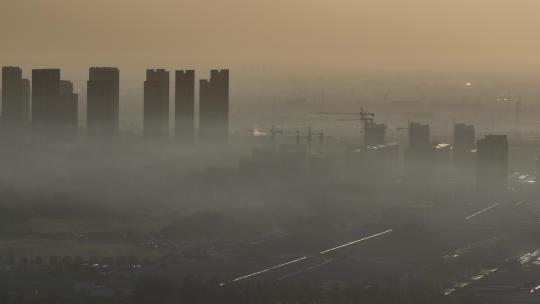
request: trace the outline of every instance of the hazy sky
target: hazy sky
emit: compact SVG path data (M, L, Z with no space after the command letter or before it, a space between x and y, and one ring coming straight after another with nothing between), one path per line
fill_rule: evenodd
M412 69L507 69L512 70L540 68L540 1L536 0L145 0L0 0L0 65L17 64L26 68L60 66L68 70L85 70L88 65L113 65L133 70L154 67L181 68L186 67L285 68Z

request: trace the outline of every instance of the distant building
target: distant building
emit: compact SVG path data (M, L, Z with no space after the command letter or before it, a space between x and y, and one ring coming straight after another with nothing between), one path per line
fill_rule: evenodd
M434 148L430 142L430 129L429 125L411 122L408 129L409 141L409 146L405 152L404 157L405 182L410 186L416 187L418 186L425 187L427 182L433 182L433 164L435 153Z
M113 136L118 132L119 126L119 69L111 67L93 67L89 69L89 79L87 83L87 128L89 136L102 137L108 137Z
M472 157L472 152L475 148L475 129L473 125L469 125L461 123L456 123L458 124L454 124L454 135L453 156L454 160L458 163L463 164L468 164Z
M452 161L452 146L447 143L436 143L432 145L432 162L429 168L431 172L432 182L441 190L445 189L439 187L446 187L452 179L453 170Z
M358 183L364 186L379 188L386 187L391 181L396 179L398 174L399 152L399 145L395 143L388 143L383 145L369 146L365 149L359 148L351 148L346 150L346 155L344 172L345 178L348 182Z
M364 143L366 147L382 145L384 145L386 141L385 139L386 125L384 124L378 124L374 122L366 122L365 124L365 128Z
M416 151L424 151L430 147L430 130L429 125L412 122L409 125L408 133L409 135L409 149Z
M210 80L200 80L200 109L199 132L199 136L202 141L226 141L229 133L229 70L211 70Z
M78 127L78 94L75 94L73 88L73 83L69 81L61 80L60 83L60 103L61 111L60 115L59 122L67 135L76 135Z
M77 129L77 108L78 96L73 91L73 84L69 81L60 80L60 69L39 69L32 71L32 125L35 132L55 136L53 137L63 136L67 134L74 135Z
M18 67L2 67L2 121L10 126L20 126L29 124L30 114L30 83L28 79L22 79L22 70Z
M177 70L175 76L175 137L185 142L194 142L195 130L195 70Z
M54 127L59 120L59 116L61 111L60 94L60 69L33 69L32 74L32 125L35 130L40 131Z
M499 192L507 189L508 183L508 141L506 135L488 135L483 139L478 140L477 145L477 190L481 193Z
M169 99L170 77L169 72L163 69L158 69L154 70L146 70L146 80L144 83L144 126L143 132L146 137L164 138L168 136L169 126Z

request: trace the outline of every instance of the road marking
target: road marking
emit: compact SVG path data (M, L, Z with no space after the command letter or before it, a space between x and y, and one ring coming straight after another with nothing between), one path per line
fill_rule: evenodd
M500 203L496 203L492 205L477 212L473 214L466 217L465 219L468 220L487 211L498 206L499 204Z
M284 276L278 278L277 281L281 280L297 275L304 273L309 271L323 266L332 262L333 262L333 259L327 259L321 263L314 265L298 271L284 275Z
M251 277L267 272L272 270L286 266L306 259L308 258L304 256L304 257L299 258L280 264L254 273L239 277L240 278L233 279L233 282L235 282Z
M393 229L389 229L389 230L379 233L363 238L358 240L343 244L333 248L325 250L320 252L320 254L324 254L343 248L360 242L373 238L389 233L393 231Z
M302 261L309 257L305 256L281 264L264 269L247 275L242 276L232 280L232 282L236 282L245 279L265 273L269 271L273 270L295 263ZM329 249L319 252L320 255L322 255L351 245L373 238L389 233L393 231L393 229L389 229L389 230L372 235L358 240L354 241ZM222 286L226 283L221 283L220 286Z

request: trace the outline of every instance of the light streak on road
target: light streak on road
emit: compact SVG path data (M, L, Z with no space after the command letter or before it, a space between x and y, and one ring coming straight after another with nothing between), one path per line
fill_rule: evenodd
M303 269L292 273L287 274L277 279L278 281L281 280L297 275L304 273L309 271L323 266L332 262L333 262L333 259L326 259L326 260L320 263Z
M325 250L320 252L320 254L324 254L352 245L360 242L365 241L369 239L378 237L389 233L393 231L393 229L389 229L389 230L372 235L358 240L343 244L336 247Z
M465 219L468 220L487 211L498 206L499 204L500 203L496 203L492 205L477 212L473 214L466 217Z
M295 263L299 262L308 258L304 256L304 257L299 258L268 268L264 269L265 270L258 271L254 273L239 277L235 279L233 279L233 282L236 282L245 279L276 269Z
M530 290L530 293L535 293L535 292L540 290L540 285L539 285L535 287Z
M302 261L309 257L305 256L300 258L299 258L277 265L246 275L233 279L232 282L236 282L242 280L255 276L289 265ZM354 241L329 249L319 252L320 256L321 255L355 244L366 240L384 235L393 231L393 229L389 229L389 230L382 232ZM319 267L323 265L315 266L313 267ZM220 285L222 286L226 283L222 283ZM307 269L306 271L311 269Z

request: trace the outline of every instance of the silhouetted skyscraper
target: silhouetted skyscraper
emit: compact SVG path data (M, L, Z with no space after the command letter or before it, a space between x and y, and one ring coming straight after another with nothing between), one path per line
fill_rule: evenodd
M194 142L195 120L195 70L177 70L175 77L175 137L186 142Z
M211 70L210 80L200 80L200 109L199 132L199 136L201 140L213 140L222 141L227 140L229 129L229 70Z
M28 79L22 79L22 70L18 67L2 67L2 122L11 126L20 126L28 124L30 115L30 84Z
M61 111L60 115L59 122L64 130L66 135L76 135L78 127L78 94L75 94L73 88L73 82L61 80L60 83L60 93Z
M146 80L144 83L144 136L151 137L167 137L169 129L169 99L170 77L170 72L163 69L158 69L154 70L146 70Z
M454 141L453 150L454 160L461 163L465 162L472 157L471 151L475 148L475 130L473 125L469 125L461 123L456 123L458 124L454 124Z
M431 148L430 141L430 132L429 125L424 125L419 123L411 122L409 125L408 133L409 135L409 149L416 151L422 151Z
M432 169L434 156L435 156L434 149L430 142L430 132L429 125L425 125L418 123L411 122L408 129L409 141L409 146L405 152L404 159L404 167L407 184L414 187L425 187L427 182L431 182L433 177L432 175L433 171Z
M89 79L87 83L87 128L90 136L106 137L115 135L118 131L119 127L119 71L117 68L109 67L97 68L99 67L93 67L89 69Z
M508 185L508 141L506 135L488 135L483 139L478 140L477 145L477 188L480 193L500 192L506 190Z
M378 124L374 122L370 121L369 121L365 123L365 133L364 142L365 146L369 147L372 146L384 145L385 143L385 139L386 125L384 124Z
M60 69L36 69L32 71L32 125L36 131L42 131L55 126L58 121L61 112L60 91Z

